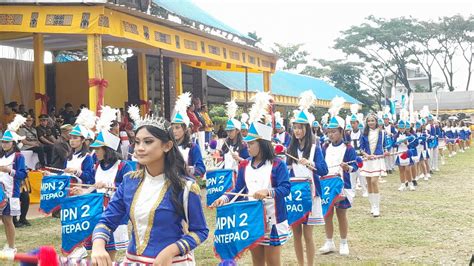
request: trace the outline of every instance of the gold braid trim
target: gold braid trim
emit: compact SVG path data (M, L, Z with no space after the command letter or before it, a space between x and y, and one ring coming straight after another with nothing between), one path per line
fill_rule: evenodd
M197 245L201 244L201 241L197 234L193 232L190 232L188 235L194 239Z

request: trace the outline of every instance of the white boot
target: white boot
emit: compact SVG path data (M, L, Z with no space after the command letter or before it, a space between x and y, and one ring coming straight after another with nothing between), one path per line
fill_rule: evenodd
M337 251L336 250L335 245L332 239L326 239L326 241L324 245L319 249L319 251L321 254L325 254L333 252Z
M370 204L370 213L373 214L374 212L374 196L373 198L374 194L373 193L369 193L368 195L368 199Z
M374 205L373 212L373 217L379 217L380 215L380 193L374 193L373 196Z

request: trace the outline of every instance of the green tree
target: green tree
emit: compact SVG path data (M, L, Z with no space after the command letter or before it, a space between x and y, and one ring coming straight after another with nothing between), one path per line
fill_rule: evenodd
M411 25L411 20L404 18L396 18L388 20L377 18L373 16L366 17L367 22L357 26L353 26L349 29L342 32L342 37L337 39L334 47L341 50L348 55L356 55L367 63L377 62L392 73L394 77L402 83L407 88L409 95L412 89L408 80L407 67L409 61L409 57L412 52L404 44L410 41L407 30Z
M305 50L301 50L304 44L288 44L286 45L275 43L274 42L275 48L271 48L273 52L278 55L279 58L285 62L284 70L288 70L295 69L301 64L306 64L307 60L306 58L309 54L309 52Z
M227 118L225 105L221 104L213 104L209 106L209 115L215 126L215 128L217 128L221 125L225 125L227 121Z
M255 44L260 43L261 43L262 39L262 38L257 35L256 31L252 31L254 32L248 32L248 36L253 39L255 40Z

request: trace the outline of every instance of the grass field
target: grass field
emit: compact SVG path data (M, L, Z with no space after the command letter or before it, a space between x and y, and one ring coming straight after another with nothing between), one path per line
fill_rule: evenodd
M315 263L320 264L419 264L468 265L474 250L474 148L464 153L459 153L453 158L448 158L445 165L441 166L441 171L435 173L430 181L420 181L416 191L398 192L398 172L387 177L387 183L380 184L382 197L381 206L381 218L372 218L369 214L369 204L367 199L361 197L359 191L353 207L348 211L350 256L342 257L337 253L326 255L316 255ZM49 217L31 220L33 227L17 229L17 247L19 251L27 251L36 247L48 244L60 248L60 220ZM219 262L213 256L212 232L210 238L195 251L198 265L215 265ZM285 265L297 265L293 249L293 243L291 239L282 249L282 260ZM324 227L315 227L314 234L317 249L324 243ZM213 210L205 210L209 228L213 231L215 215ZM252 260L248 251L239 262L239 265L249 265ZM2 226L0 226L0 245L6 242ZM339 244L338 233L335 233L336 248Z

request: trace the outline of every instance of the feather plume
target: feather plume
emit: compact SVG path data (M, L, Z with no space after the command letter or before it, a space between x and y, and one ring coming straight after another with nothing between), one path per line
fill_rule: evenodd
M382 118L384 113L382 112L384 111L378 111L377 114L377 118L381 118L380 119Z
M249 122L260 122L261 119L265 117L265 116L268 112L268 106L270 102L271 97L268 93L264 92L258 92L254 97L254 103L249 113Z
M275 122L280 122L280 124L283 120L281 116L281 113L277 111L277 112L274 113Z
M186 92L180 95L179 95L176 101L174 109L174 113L173 116L177 113L186 114L187 109L191 104L191 94L190 92Z
M386 114L390 114L390 106L385 106L384 109L383 113Z
M419 112L421 118L425 118L429 116L430 113L429 108L426 104L425 107L424 105L421 111L420 109L420 114Z
M82 108L80 113L77 118L75 123L79 125L81 125L88 129L91 129L95 127L96 122L97 118L95 115L95 113L87 108L83 107L85 108Z
M329 113L324 114L321 118L321 124L327 124L329 120L329 115L330 117Z
M408 121L409 117L409 113L407 109L401 109L400 112L400 119L404 121Z
M134 105L129 106L127 113L128 112L130 118L135 122L139 121L141 117L140 116L140 112L139 107L135 105Z
M357 120L358 118L359 123L363 123L364 119L364 115L362 113L358 113L357 116Z
M246 113L242 113L241 118L241 123L247 123L248 119L249 119L249 115Z
M314 94L312 90L307 90L300 94L299 105L299 109L302 110L307 110L313 105L315 100L316 100L316 96Z
M357 114L360 109L360 105L358 104L351 104L350 107L351 114Z
M332 118L338 115L340 110L343 106L345 102L345 99L339 96L337 96L333 98L330 104L330 107L328 111Z
M112 121L113 121L117 119L117 114L119 113L118 109L114 109L109 106L103 106L101 110L101 114L99 119L97 121L96 128L96 132L99 132L103 130L105 131L109 131L110 130Z
M236 100L232 100L228 102L226 102L226 113L229 119L231 119L235 118L236 114L237 114L238 106L235 101Z
M25 124L26 120L26 118L21 115L17 114L16 114L13 121L12 122L8 124L8 130L15 132L17 132L22 125Z

